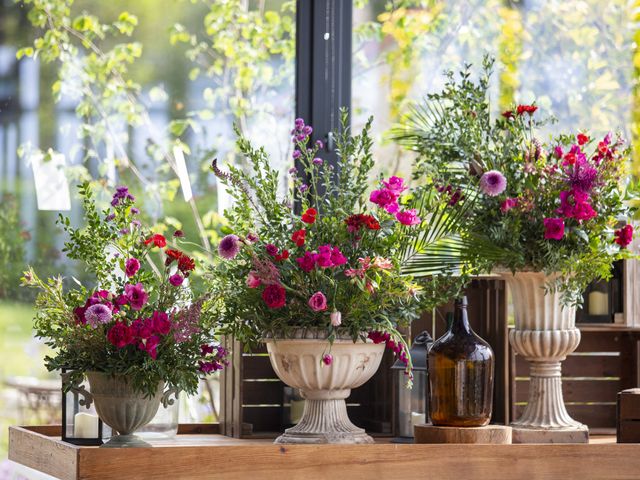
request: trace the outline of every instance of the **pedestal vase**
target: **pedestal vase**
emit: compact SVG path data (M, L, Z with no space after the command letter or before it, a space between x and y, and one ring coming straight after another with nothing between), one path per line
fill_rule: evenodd
M512 422L514 443L586 443L588 439L588 427L571 418L567 410L562 395L561 363L567 355L576 349L580 341L580 332L575 326L575 308L561 305L561 294L557 292L545 292L545 285L552 279L541 272L519 272L514 275L507 273L501 275L511 290L515 317L515 328L509 332L509 340L516 353L524 357L530 364L530 381L528 403L520 417Z
M276 439L275 443L294 444L350 444L373 443L372 438L362 429L352 424L348 417L345 400L350 395L351 389L361 386L372 377L379 367L386 345L360 341L354 343L351 339L335 339L331 347L327 339L313 338L296 338L292 339L265 339L272 366L280 379L289 386L299 389L305 400L304 410L300 422ZM325 354L331 354L332 360L331 365L325 365L322 360Z

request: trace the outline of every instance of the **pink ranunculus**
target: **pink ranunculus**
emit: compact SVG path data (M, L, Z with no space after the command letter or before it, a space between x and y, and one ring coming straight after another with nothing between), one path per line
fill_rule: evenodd
M250 271L248 275L247 276L246 283L247 287L254 289L254 288L258 288L262 283L260 279L257 276L255 271Z
M501 204L500 209L502 213L506 213L513 208L517 206L517 199L515 198L507 197Z
M543 220L545 229L544 238L547 239L558 240L562 240L564 236L565 227L563 218L545 218Z
M133 310L139 310L145 305L149 298L149 295L145 291L141 283L137 283L136 285L126 284L125 287L125 295L127 296L130 305Z
M131 277L135 275L138 271L140 268L140 263L138 259L134 258L130 258L126 261L125 266L125 273L127 277Z
M308 304L312 310L317 312L326 310L327 306L327 300L325 296L322 292L318 291L312 295L309 299Z
M340 326L342 322L341 317L341 312L339 311L333 311L330 315L330 320L332 327L336 327Z
M170 276L169 279L169 283L174 286L179 286L183 284L184 279L180 274L176 273L176 274Z
M399 194L406 190L408 187L406 186L403 178L395 176L391 176L388 180L383 180L383 185L389 190L395 193Z
M412 226L417 225L421 223L421 219L417 215L417 209L410 209L400 212L396 213L396 219L402 224L408 226Z

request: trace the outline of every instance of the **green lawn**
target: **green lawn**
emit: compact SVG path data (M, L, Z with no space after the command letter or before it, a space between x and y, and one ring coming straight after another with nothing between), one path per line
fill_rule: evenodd
M27 376L41 378L51 377L43 366L43 359L45 348L32 337L32 319L33 309L31 305L3 300L0 300L0 460L6 457L7 445L7 432L8 426L17 423L15 403L11 399L7 400L8 391L4 385L6 378L14 376Z

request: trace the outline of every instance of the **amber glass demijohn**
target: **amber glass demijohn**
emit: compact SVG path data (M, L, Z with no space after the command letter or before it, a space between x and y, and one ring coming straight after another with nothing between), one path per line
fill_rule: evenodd
M447 332L434 342L428 356L429 377L431 397L429 404L432 423L438 426L470 427L487 425L490 421L492 412L494 365L494 354L488 343L473 332L469 324L466 297L456 301L454 316Z

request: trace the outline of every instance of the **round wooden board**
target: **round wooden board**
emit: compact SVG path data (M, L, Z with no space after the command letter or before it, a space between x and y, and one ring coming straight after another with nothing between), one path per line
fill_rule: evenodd
M420 424L414 426L415 443L420 444L452 443L455 444L512 444L512 428L508 426L496 425L490 425L482 427L453 427L435 426L428 424Z

